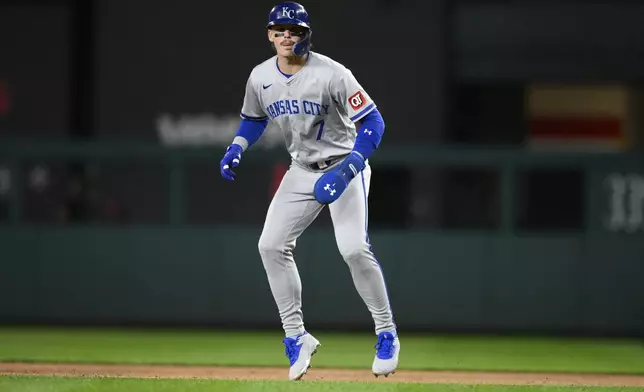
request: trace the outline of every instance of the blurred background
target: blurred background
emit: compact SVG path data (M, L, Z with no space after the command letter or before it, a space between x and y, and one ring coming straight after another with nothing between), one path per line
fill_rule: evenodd
M311 17L314 49L348 66L378 105L387 125L381 148L374 154L369 214L370 237L386 276L398 327L405 330L644 336L644 117L644 5L617 0L604 4L588 1L336 0L303 2ZM270 199L289 163L280 131L271 127L246 155L233 184L219 177L218 162L237 130L246 79L254 66L272 55L264 33L271 2L250 0L241 3L206 0L0 0L0 322L6 324L194 326L279 329L279 320L256 246ZM326 210L298 242L296 257L303 281L305 319L309 328L371 330L371 318L352 285L350 275L335 246L330 219Z

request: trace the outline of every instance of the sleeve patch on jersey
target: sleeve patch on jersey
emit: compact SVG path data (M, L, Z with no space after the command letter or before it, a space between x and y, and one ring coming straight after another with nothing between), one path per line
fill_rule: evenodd
M358 91L358 92L349 97L348 101L351 106L354 110L358 110L363 107L366 103L366 100L362 92L363 91Z

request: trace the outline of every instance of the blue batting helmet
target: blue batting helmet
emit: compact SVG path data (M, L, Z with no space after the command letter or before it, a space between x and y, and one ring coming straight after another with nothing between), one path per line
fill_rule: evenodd
M298 56L303 56L310 50L311 44L311 32L308 12L304 8L301 4L294 2L282 2L277 4L271 9L267 26L269 28L274 25L285 24L297 25L307 28L308 32L304 38L296 44L294 45L293 52Z

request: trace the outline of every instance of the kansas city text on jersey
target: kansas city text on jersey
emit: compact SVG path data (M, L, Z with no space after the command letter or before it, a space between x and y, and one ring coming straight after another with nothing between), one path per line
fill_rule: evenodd
M330 105L306 100L277 100L266 107L266 111L271 119L278 117L285 114L298 114L302 113L314 116L323 116L329 113L329 109Z

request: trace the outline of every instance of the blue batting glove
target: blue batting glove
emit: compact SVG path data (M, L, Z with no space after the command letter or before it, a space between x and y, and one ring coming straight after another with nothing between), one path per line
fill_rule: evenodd
M317 201L322 204L331 204L341 196L348 186L350 181L358 175L366 166L365 161L361 154L352 151L339 166L322 175L316 182L314 186L314 195Z
M345 190L347 185L337 169L337 168L322 175L317 181L314 186L314 196L317 201L322 204L330 204L337 200Z
M241 155L243 151L241 146L237 144L230 144L227 148L225 153L220 163L220 170L221 176L225 179L229 181L233 181L237 175L231 170L239 165L241 159Z

